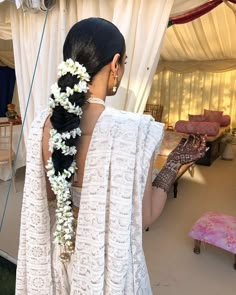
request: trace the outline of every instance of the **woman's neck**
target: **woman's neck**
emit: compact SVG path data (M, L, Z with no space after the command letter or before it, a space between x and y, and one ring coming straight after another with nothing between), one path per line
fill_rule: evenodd
M103 99L95 97L91 97L87 99L87 102L90 103L95 104L99 104L105 106L105 101Z
M89 89L88 98L93 97L95 98L99 98L105 101L105 99L107 94L109 75L109 67L105 66L93 77L92 82L89 86Z

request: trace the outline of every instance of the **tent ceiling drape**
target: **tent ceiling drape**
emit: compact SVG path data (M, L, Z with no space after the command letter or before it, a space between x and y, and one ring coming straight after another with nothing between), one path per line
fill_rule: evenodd
M215 8L223 2L231 9L235 12L235 10L233 4L236 4L236 0L209 0L209 1L184 13L180 13L180 14L174 16L170 15L168 26L170 26L174 24L182 24L193 21L194 20L209 12Z
M236 17L232 10L222 2L218 7L207 14L197 19L192 22L180 25L176 25L168 28L166 32L165 38L161 54L161 59L168 61L179 61L196 60L198 61L215 60L236 59L236 44L235 31Z
M13 39L12 38L11 28L10 21L9 7L9 3L6 2L2 3L1 4L1 0L0 1L0 39L9 40Z

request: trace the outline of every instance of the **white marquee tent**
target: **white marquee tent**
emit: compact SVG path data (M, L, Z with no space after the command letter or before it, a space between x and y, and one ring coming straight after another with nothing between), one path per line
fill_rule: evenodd
M149 103L160 103L164 105L163 120L172 126L178 119L188 120L188 114L202 114L204 109L219 110L223 111L231 116L231 126L236 128L236 40L235 36L236 18L236 4L228 3L222 3L212 11L193 21L185 24L172 26L167 29L163 45L161 52L161 56L153 82L152 88L149 97Z

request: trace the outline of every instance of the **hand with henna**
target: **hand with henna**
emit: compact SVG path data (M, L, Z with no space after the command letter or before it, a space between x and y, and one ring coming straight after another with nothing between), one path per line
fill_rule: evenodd
M206 136L200 135L196 134L198 135L191 135L186 139L182 139L175 149L170 153L168 157L167 162L172 162L177 164L181 166L181 165L193 162L201 158L205 155L206 149Z
M186 139L182 139L176 147L169 155L166 163L160 172L154 180L152 185L158 187L162 188L166 192L168 192L171 186L174 182L177 174L181 166L195 161L203 157L208 149L206 146L206 136L200 135L191 135Z

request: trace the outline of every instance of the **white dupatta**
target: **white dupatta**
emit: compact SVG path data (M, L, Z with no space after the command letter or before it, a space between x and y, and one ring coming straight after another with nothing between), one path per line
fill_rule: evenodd
M42 113L34 122L29 139L28 147L26 175L22 213L19 251L17 268L16 295L53 295L57 294L70 295L79 294L83 295L122 294L130 295L135 294L152 294L142 246L142 200L151 158L154 151L160 147L163 131L163 124L155 122L150 117L106 108L98 120L94 129L88 152L86 161L76 237L76 246L73 260L71 290L67 293L58 289L52 275L50 219L46 195L44 170L42 158L42 132L47 113Z

